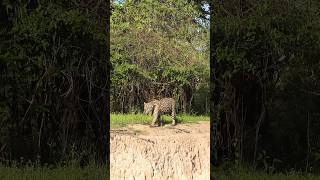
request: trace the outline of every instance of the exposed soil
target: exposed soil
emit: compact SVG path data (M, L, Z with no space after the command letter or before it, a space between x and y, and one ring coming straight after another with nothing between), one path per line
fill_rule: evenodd
M149 180L153 179L158 180L189 180L193 179L200 180L210 180L210 122L201 122L196 124L179 124L175 126L166 125L162 127L151 128L147 125L131 125L127 127L119 129L111 130L110 149L110 172L111 180Z

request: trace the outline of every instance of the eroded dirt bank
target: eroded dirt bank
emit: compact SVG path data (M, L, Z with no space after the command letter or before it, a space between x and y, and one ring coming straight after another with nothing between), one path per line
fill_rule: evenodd
M132 125L122 129L111 130L110 148L110 172L111 180L134 180L149 180L153 179L160 180L189 180L193 179L198 180L210 180L210 126L209 122L202 122L197 124L179 124L173 127L169 125L162 127L154 128L150 128L146 125Z

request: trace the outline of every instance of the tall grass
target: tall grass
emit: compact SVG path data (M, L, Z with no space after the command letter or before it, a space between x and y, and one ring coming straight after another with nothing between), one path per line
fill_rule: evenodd
M216 176L216 179L219 180L320 180L320 178L319 176L311 175L305 175L297 173L287 174L282 173L270 174L265 173L261 172L234 172L236 173L224 174L220 174Z
M64 180L108 180L109 178L109 169L107 165L96 161L96 156L94 151L91 151L90 156L86 159L79 153L72 149L66 157L60 160L55 163L50 164L44 163L45 162L40 163L40 158L34 161L26 160L22 157L18 161L14 160L5 160L0 163L0 180Z
M105 165L90 164L84 167L76 166L58 166L56 167L42 166L26 165L22 167L8 166L0 165L0 179L3 180L105 180L110 179L107 177L109 168Z
M110 127L112 128L116 128L125 126L129 124L150 124L153 118L152 116L139 113L140 114L116 114L112 113L110 116ZM196 123L202 121L210 121L210 120L209 116L196 116L192 115L178 114L177 117L177 122L180 123ZM165 115L161 117L163 120L165 124L170 124L172 121L171 116L167 115Z
M320 176L309 174L302 173L297 171L292 171L284 173L270 173L260 170L256 170L256 171L251 168L244 167L238 166L239 167L234 166L234 167L223 169L214 169L212 173L214 174L215 179L220 180L320 180Z

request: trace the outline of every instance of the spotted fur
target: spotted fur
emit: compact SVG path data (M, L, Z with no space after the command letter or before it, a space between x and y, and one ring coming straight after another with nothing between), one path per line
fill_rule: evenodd
M157 122L159 126L163 125L163 121L161 119L161 115L166 114L171 114L172 120L172 125L176 125L176 103L174 99L172 98L164 98L160 100L154 100L150 102L146 103L144 103L144 113L147 114L153 114L153 120L151 126L155 126L155 125Z

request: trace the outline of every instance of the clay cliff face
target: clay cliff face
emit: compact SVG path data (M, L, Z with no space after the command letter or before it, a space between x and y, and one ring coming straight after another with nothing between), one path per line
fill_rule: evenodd
M178 125L174 127L167 126L158 128L149 128L148 126L140 125L135 125L119 130L111 131L111 136L110 143L111 147L110 152L110 172L111 180L125 179L146 180L158 179L175 180L189 180L193 179L198 180L210 180L210 126L208 122L203 122L205 123Z

